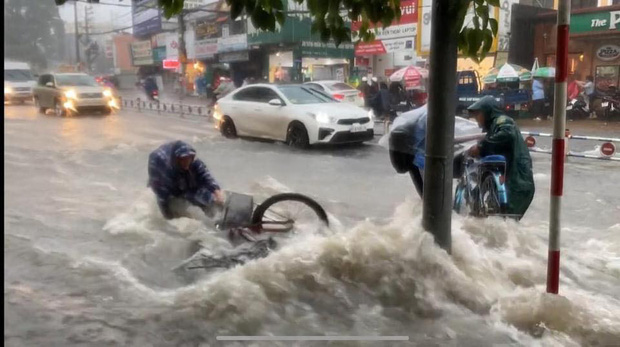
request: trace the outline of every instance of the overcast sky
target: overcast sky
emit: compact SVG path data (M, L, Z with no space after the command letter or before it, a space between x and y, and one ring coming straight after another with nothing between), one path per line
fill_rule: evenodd
M91 4L94 10L93 20L98 23L112 23L115 28L131 26L132 24L131 7L131 0L100 0L100 4ZM59 8L60 15L63 20L68 23L74 23L74 6L73 2L67 2ZM89 5L78 1L78 22L82 22L84 17L84 7ZM116 6L104 5L104 3L112 4L121 6ZM48 2L53 0L44 0Z

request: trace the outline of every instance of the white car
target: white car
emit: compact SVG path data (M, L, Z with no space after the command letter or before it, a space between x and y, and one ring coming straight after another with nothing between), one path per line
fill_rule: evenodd
M333 80L328 80L324 81L318 81L308 82L303 85L311 86L316 89L327 93L331 95L337 100L342 102L351 103L361 107L365 106L364 105L364 97L362 93L354 87L342 82Z
M255 84L240 88L218 100L214 107L213 115L216 121L216 126L225 137L247 136L282 141L296 147L302 148L321 143L360 143L374 139L374 117L372 113L354 105L339 102L326 94L304 85L289 85Z
M30 67L27 63L4 61L4 101L21 103L32 100L32 89L36 83L36 80L31 71Z

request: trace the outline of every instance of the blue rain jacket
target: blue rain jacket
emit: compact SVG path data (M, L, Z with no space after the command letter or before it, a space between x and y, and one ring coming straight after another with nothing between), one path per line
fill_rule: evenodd
M161 146L151 153L149 157L148 168L148 185L153 190L157 197L157 202L165 218L172 218L172 215L169 204L171 197L182 198L187 200L191 203L200 207L204 207L210 204L213 200L213 192L221 189L207 168L203 161L199 159L195 159L190 166L189 170L185 171L177 165L177 158L189 155L195 156L196 152L190 145L182 141L174 141Z

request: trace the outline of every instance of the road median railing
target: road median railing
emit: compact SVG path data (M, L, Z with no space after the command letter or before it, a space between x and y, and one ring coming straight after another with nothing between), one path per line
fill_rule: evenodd
M139 97L135 98L126 98L120 97L120 102L119 103L122 109L131 109L136 110L139 112L147 111L152 112L180 115L189 115L203 117L207 117L208 119L212 119L212 107L208 105L188 105L174 102L156 101L147 100Z

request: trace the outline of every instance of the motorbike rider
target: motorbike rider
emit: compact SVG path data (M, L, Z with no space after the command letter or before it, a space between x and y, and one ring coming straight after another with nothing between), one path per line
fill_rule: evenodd
M195 158L196 152L193 147L182 141L174 141L162 145L149 155L148 168L148 185L156 195L158 205L163 216L167 219L171 219L177 217L173 212L170 205L172 198L181 198L196 206L202 208L206 215L210 215L210 209L214 203L223 204L225 199L224 194L202 160Z
M154 77L152 76L147 76L144 80L144 89L149 99L152 99L155 91L158 91L158 87Z
M498 103L493 96L486 96L467 108L470 114L475 117L479 125L486 133L485 138L468 150L468 154L473 157L483 157L491 155L503 155L506 159L507 166L506 171L506 182L508 197L508 204L507 213L516 216L518 221L525 214L534 196L535 190L532 168L531 156L519 129L514 120L502 112Z

